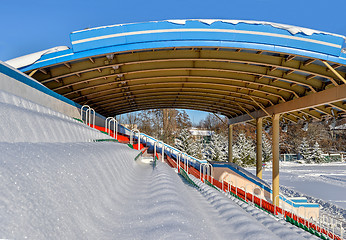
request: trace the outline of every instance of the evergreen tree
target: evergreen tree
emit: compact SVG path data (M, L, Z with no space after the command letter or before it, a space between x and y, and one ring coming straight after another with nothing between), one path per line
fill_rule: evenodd
M262 136L262 154L263 162L266 162L272 159L272 145L268 138L267 138L266 134L263 133Z
M192 146L193 155L192 156L198 159L203 159L203 142L201 141L193 141Z
M194 142L191 133L186 129L182 129L180 132L179 136L175 139L175 147L179 150L188 154L189 155L194 156L196 151L194 148L195 148Z
M205 155L207 159L214 161L227 161L227 144L228 144L225 138L222 136L218 134L213 134L211 137L209 144L207 144L204 154Z
M245 166L248 165L254 165L255 163L255 147L253 141L247 138L244 132L240 132L237 137L237 139L232 149L233 149L233 157L239 165Z
M311 154L311 158L312 158L314 162L319 163L320 163L324 161L324 157L322 155L323 153L317 141L316 141L312 149Z
M302 140L302 141L299 147L299 152L301 156L302 154L302 156L304 159L306 163L311 163L312 160L311 151L309 144L306 138L304 137Z

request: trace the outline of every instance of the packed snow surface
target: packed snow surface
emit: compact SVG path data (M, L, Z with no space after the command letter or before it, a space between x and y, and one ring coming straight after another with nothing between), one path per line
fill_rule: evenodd
M159 162L156 167L134 159L138 152L121 143L102 143L0 143L0 179L1 183L0 208L0 238L28 239L225 239L232 236L232 239L293 239L315 238L310 234L305 233L292 225L278 222L275 218L247 205L248 210L242 208L235 202L195 179L202 189L200 191L188 184L171 168L166 164Z

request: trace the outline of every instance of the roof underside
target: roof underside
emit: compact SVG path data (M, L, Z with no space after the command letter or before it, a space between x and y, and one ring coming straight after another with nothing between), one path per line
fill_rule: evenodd
M206 48L185 48L168 49L151 49L110 54L61 64L43 69L34 74L34 78L58 93L82 105L87 104L94 108L98 112L106 116L112 116L139 110L158 108L182 108L199 110L222 114L231 118L294 99L340 85L342 81L318 59L314 59L254 50ZM338 115L346 112L345 100L309 109L283 114L284 119L296 122L300 119L320 119L325 115L329 116ZM337 64L331 65L345 79L345 66Z

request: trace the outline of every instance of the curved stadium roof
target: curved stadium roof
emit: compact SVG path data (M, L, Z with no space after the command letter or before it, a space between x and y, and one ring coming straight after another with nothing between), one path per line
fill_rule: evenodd
M17 67L54 91L82 105L87 103L102 115L111 116L139 110L158 108L179 108L200 110L222 114L230 118L239 119L234 122L251 120L255 117L270 115L279 109L284 119L296 122L300 119L320 119L325 116L336 116L346 113L345 97L346 59L346 45L344 36L286 25L264 22L229 20L169 20L167 21L151 22L106 26L74 32L70 34L72 48L59 47L8 61L10 65Z

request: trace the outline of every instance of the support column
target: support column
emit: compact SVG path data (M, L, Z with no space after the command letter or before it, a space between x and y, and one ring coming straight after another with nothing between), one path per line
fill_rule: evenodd
M257 118L256 121L256 176L261 179L262 179L262 118Z
M273 122L272 128L273 132L272 139L272 155L273 159L272 170L272 182L273 204L277 206L279 206L279 195L279 120L280 114L274 114L272 118L272 124Z
M233 162L233 156L232 147L233 131L233 125L229 124L228 133L228 162Z

